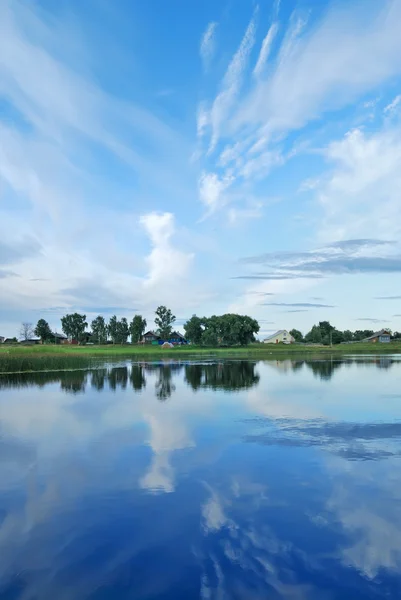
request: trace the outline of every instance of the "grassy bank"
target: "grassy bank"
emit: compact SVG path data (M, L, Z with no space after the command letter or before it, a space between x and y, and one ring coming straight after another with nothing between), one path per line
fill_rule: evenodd
M332 347L324 346L254 344L246 347L222 348L208 348L192 346L184 346L165 350L157 346L117 346L112 345L102 346L54 346L50 345L25 347L4 345L0 346L0 373L11 372L89 368L98 364L100 360L116 360L124 358L138 360L154 360L162 358L214 358L267 358L277 359L295 356L313 356L313 358L351 354L378 354L401 353L401 341L388 344L357 343L338 345Z

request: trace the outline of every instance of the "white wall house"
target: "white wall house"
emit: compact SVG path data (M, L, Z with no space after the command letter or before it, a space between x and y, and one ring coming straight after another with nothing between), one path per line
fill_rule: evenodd
M294 337L286 330L280 330L273 334L274 335L269 336L262 341L265 343L273 344L278 343L284 343L288 344L296 342L295 341Z

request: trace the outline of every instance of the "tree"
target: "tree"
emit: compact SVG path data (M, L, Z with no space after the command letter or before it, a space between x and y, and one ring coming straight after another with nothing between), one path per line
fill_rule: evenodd
M114 315L110 318L108 326L108 331L114 345L117 341L118 335L118 322L117 317L118 316Z
M61 318L62 330L66 336L73 340L81 341L86 328L88 325L86 321L86 315L82 315L77 313L69 314Z
M293 329L289 332L295 340L297 342L303 342L303 337L302 333L298 330L297 329Z
M351 342L353 339L353 335L352 331L348 330L345 330L343 333L344 340L342 341L347 342Z
M322 334L319 326L318 325L314 325L310 331L306 334L305 338L305 342L310 343L317 343L321 344L322 342Z
M129 326L126 318L124 317L119 321L117 321L116 332L116 341L121 344L127 343L127 339L129 335Z
M361 341L366 338L371 336L375 332L372 330L356 330L353 335L353 340L356 341Z
M42 343L44 343L50 340L52 340L51 339L53 335L49 325L47 321L43 319L39 319L35 328L34 333L35 335L41 339Z
M157 327L158 333L162 339L167 339L170 337L172 330L172 324L175 322L176 318L172 313L171 310L166 308L166 306L160 305L155 312L156 316L155 323Z
M255 340L254 336L259 330L259 325L257 321L251 317L229 313L219 316L213 315L212 317L203 320L204 329L201 338L201 344L214 346L219 345L246 345Z
M20 338L21 338L26 341L32 338L34 332L32 323L27 322L23 322L21 325L20 332Z
M194 344L198 345L201 343L202 335L205 329L205 325L206 319L204 318L202 319L194 314L184 325L185 336L187 340Z
M140 315L135 315L132 320L129 326L129 331L131 338L132 343L138 343L141 339L145 331L146 326L148 322Z
M93 339L94 343L100 344L104 344L107 342L108 328L106 323L104 317L100 315L94 319L91 323L91 327L93 335Z

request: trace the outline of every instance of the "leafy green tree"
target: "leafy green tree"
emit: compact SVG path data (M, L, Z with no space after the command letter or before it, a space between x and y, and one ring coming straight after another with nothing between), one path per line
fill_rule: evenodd
M103 316L100 315L94 319L91 323L91 327L93 335L93 339L94 343L99 344L105 344L107 341L108 327Z
M361 341L366 338L371 336L375 332L372 330L356 330L353 335L353 340L356 341Z
M34 330L35 335L41 339L42 343L43 343L47 342L51 340L53 335L49 325L47 321L43 319L39 319Z
M331 340L332 344L337 344L341 343L345 341L344 332L336 329L337 328L333 328L331 335L330 342Z
M82 315L77 313L69 314L61 318L62 329L65 335L71 339L77 340L78 342L82 341L83 335L85 330L88 325L86 321L86 315Z
M352 331L348 330L345 330L343 333L343 341L346 342L351 342L353 339L353 335Z
M147 320L140 315L135 315L132 320L129 326L129 331L131 338L132 343L138 343L141 339L145 331L147 324Z
M293 329L289 332L295 340L297 342L303 342L303 337L302 333L298 330L297 329Z
M318 325L314 325L310 331L306 334L305 338L305 342L310 343L317 343L321 344L322 342L322 335L320 327Z
M155 321L157 328L158 333L162 339L167 339L170 337L172 330L172 326L176 319L171 310L166 308L166 306L160 305L155 312L156 316Z
M199 345L201 342L203 331L204 333L206 319L204 318L202 319L194 314L184 325L185 336L187 340L194 344Z
M202 344L214 346L217 345L246 345L255 340L254 336L259 330L259 325L257 321L251 317L228 313L220 316L213 315L212 317L204 320L204 330L201 339Z
M119 341L118 340L118 320L116 315L114 315L110 318L108 326L108 332L113 343L114 344Z
M129 327L127 319L124 317L119 321L117 321L116 332L116 341L121 344L122 344L126 343L129 335Z

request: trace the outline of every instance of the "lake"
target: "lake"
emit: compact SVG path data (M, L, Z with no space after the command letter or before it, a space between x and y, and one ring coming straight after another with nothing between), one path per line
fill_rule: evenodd
M129 599L276 600L400 599L401 593L401 358L390 355L323 360L185 362L173 361L100 365L97 370L0 376L0 600L122 600Z

